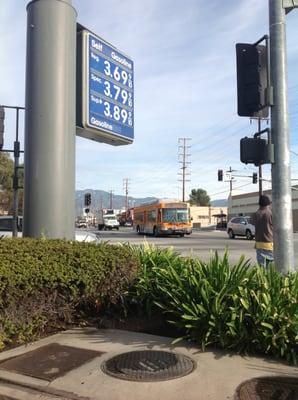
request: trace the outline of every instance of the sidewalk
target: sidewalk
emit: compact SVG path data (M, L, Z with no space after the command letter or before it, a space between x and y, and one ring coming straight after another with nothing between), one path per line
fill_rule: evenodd
M216 400L233 399L235 390L240 383L254 377L278 375L286 377L291 376L298 378L298 368L288 366L269 359L250 357L244 357L219 351L207 351L203 353L194 346L184 342L171 347L172 339L163 337L120 330L98 330L94 328L78 329L67 331L42 339L36 342L0 353L0 399L35 400L39 399L48 400L60 399L71 400L207 400ZM115 378L104 373L101 368L102 362L118 354L138 350L161 350L186 355L196 362L196 368L188 375L175 379L153 382L142 382L128 381ZM22 355L30 356L31 352L49 344L60 347L52 344L75 347L75 351L83 349L79 356L74 355L72 361L77 366L68 370L61 358L56 368L41 364L31 376L20 373L21 363L15 367L3 368L16 360L11 359ZM33 370L41 361L37 357L35 365L27 359L23 367L28 370ZM55 362L56 355L51 355L48 360ZM59 357L67 357L65 352L60 352ZM48 374L49 378L40 378Z

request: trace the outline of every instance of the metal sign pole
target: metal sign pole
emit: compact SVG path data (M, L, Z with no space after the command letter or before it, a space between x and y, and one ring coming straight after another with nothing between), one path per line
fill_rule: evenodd
M24 236L74 239L75 206L75 109L76 93L75 89L76 77L76 12L72 5L71 0L53 0L49 1L33 0L27 6L26 104L25 119L25 160L24 164L25 172L24 195Z
M13 220L12 233L13 237L17 237L18 235L18 212L19 198L18 200L19 194L19 168L20 148L20 144L18 139L19 127L19 108L16 108L16 139L14 143L14 166L13 189Z
M273 214L274 242L274 259L277 270L283 273L295 270L294 261L293 234L292 207L290 164L288 113L287 85L286 50L285 23L285 10L283 7L282 0L269 0L270 55L271 73L271 84L273 88L273 105L271 108L271 119L272 141L274 145L274 162L272 165L272 192Z

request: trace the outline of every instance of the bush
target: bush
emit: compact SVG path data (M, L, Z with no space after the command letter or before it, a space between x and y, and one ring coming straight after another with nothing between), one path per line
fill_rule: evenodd
M138 268L138 261L131 248L127 246L113 246L106 243L99 244L72 242L61 240L29 239L15 239L0 239L0 344L2 348L10 342L19 343L32 339L46 329L58 328L76 320L80 313L94 313L103 310L108 304L118 302L125 290L127 283L131 281L135 275Z
M151 246L136 250L141 261L142 270L137 280L129 292L127 299L128 306L145 305L150 312L155 305L160 307L175 326L183 330L184 335L180 339L186 338L198 341L203 349L208 345L213 345L242 352L269 354L280 357L297 364L298 322L298 273L282 276L272 267L268 269L257 267L251 267L242 257L237 265L231 266L226 253L221 260L216 253L207 264L197 259L183 258L172 251L157 249Z

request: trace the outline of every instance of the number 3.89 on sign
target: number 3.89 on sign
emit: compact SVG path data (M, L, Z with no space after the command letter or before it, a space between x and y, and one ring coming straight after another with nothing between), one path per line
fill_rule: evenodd
M121 121L123 124L127 124L132 127L132 112L126 110L116 105L114 105L106 101L103 103L104 107L104 115L109 118L112 118L117 121Z

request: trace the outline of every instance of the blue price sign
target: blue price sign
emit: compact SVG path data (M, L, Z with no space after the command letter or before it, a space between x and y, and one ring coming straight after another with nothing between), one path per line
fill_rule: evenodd
M99 137L96 140L96 134L91 137L93 140L104 141L114 144L124 144L131 143L134 138L134 86L133 61L125 55L104 41L88 31L84 31L82 40L83 48L83 60L85 60L83 68L83 114L82 112L83 119L82 124L85 129L98 133Z

